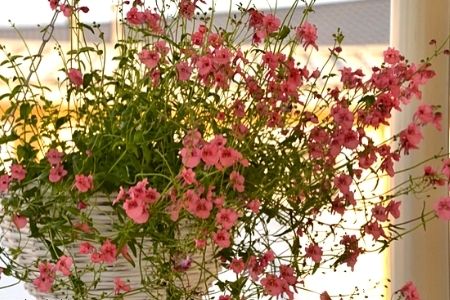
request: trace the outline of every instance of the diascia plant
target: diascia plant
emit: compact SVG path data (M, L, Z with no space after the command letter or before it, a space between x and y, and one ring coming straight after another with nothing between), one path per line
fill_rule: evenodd
M58 291L71 291L73 299L115 298L144 294L143 299L156 299L155 291L163 290L167 299L190 299L204 297L218 299L259 299L266 297L293 299L298 289L309 288L302 282L319 269L346 265L351 271L365 252L384 249L410 229L436 218L450 221L450 198L435 199L434 209L401 226L392 223L408 203L397 200L398 195L424 196L433 186L447 185L450 178L450 162L444 153L435 153L442 166L439 170L423 164L424 174L386 192L376 188L379 180L396 175L395 163L403 156L413 154L423 138L422 126L433 126L440 130L441 112L420 98L420 87L435 75L431 67L431 58L449 51L435 45L431 57L417 64L409 62L394 48L383 51L383 63L366 75L356 66L334 67L341 58L343 34L338 32L323 69L311 69L306 61L299 61L293 54L301 50L316 55L318 28L307 21L315 1L295 1L285 17L249 6L239 6L239 13L230 16L225 27L215 27L213 10L202 12L202 0L139 1L119 3L118 40L113 49L107 48L100 26L80 23L79 14L96 14L78 1L49 0L49 7L58 18L70 18L72 41L68 47L55 41L61 58L58 79L59 100L51 100L49 84L40 80L37 56L24 57L12 54L4 45L1 80L7 91L1 95L1 141L2 158L0 170L1 220L4 228L11 224L20 237L17 247L5 246L0 250L3 273L31 283L37 291L50 295ZM386 141L376 141L374 130L389 126L392 112L407 105L412 101L422 101L409 126ZM37 240L49 252L46 257L39 256L30 264L24 264L22 258L28 237ZM131 282L124 271L117 271L113 277L104 275L120 260L126 259L129 269L139 269L139 283ZM410 299L419 299L414 285L409 283L395 294ZM93 293L107 280L113 281L114 288L94 297ZM293 24L292 17L297 9L304 10L302 21ZM224 279L217 275L221 268L234 274ZM74 263L82 257L91 263L84 267ZM217 291L208 293L206 286L213 281ZM348 223L356 214L360 220L351 228ZM330 299L334 296L318 290L321 299ZM106 217L109 221L108 226L96 224ZM54 27L52 23L43 34L48 36ZM85 274L91 274L94 279L87 282Z

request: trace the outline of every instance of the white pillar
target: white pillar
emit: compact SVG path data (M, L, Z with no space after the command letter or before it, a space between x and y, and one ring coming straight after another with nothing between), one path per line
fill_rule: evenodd
M438 300L446 300L450 299L449 291L450 287L449 270L449 224L440 220L435 220L427 225L425 232L422 228L407 236L402 240L394 243L391 259L391 276L393 280L393 289L399 289L406 281L411 280L415 282L423 299ZM432 39L436 39L439 45L450 33L450 0L391 0L391 45L398 49L412 62L418 62L432 53L433 49L428 43ZM433 69L437 72L437 76L428 83L424 90L422 101L434 105L440 105L443 113L442 132L438 132L433 128L427 128L424 132L424 140L421 144L420 150L413 150L410 155L401 161L398 168L414 164L432 156L442 148L444 152L448 152L449 78L449 56L442 56L432 61ZM402 208L403 220L419 216L423 207L423 201L412 197L402 198ZM394 129L396 133L409 124L416 107L411 107L395 115ZM448 194L448 188L441 188L429 193L431 197L425 200L428 211L438 197ZM403 178L397 177L394 181L400 182L411 174L406 174ZM422 173L424 168L420 167L417 172Z

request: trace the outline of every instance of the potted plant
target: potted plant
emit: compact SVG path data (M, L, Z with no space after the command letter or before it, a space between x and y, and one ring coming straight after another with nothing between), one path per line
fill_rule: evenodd
M351 270L366 250L363 240L374 240L372 249L384 249L403 233L393 222L400 213L397 195L419 193L434 185L445 184L450 177L447 159L439 172L428 168L424 175L386 193L362 189L369 177L376 180L384 176L394 176L394 163L417 148L422 138L421 127L430 124L439 128L440 114L436 108L423 103L408 127L386 142L377 143L371 130L389 125L391 112L402 107L418 94L420 86L434 76L429 60L417 65L407 62L395 48L384 51L384 62L366 76L359 70L348 67L330 72L309 68L307 62L299 62L294 55L296 49L316 53L317 28L306 20L315 1L304 3L304 17L299 24L288 23L300 1L295 1L284 20L251 7L240 6L238 16L230 16L228 28L214 28L214 12L203 13L197 0L163 1L163 5L154 7L139 0L121 5L120 37L113 50L106 47L100 27L81 23L78 14L93 13L76 1L50 0L50 9L71 19L73 38L69 49L58 46L61 63L58 87L62 95L58 102L51 100L46 82L39 81L37 64L32 64L30 76L22 72L22 63L38 61L33 56L23 57L8 54L1 65L14 71L11 77L2 72L1 80L11 89L2 96L1 136L2 160L0 180L1 204L3 272L30 283L36 295L46 298L96 299L120 297L127 299L190 299L205 296L223 299L257 299L267 296L293 298L302 281L323 266L347 265ZM450 199L442 197L428 216L450 220ZM358 230L350 235L342 229L347 219L359 211L364 215ZM337 32L327 65L341 59L342 34ZM410 283L398 293L413 300L414 287ZM217 275L221 268L231 270L234 276L225 280ZM214 281L221 293L212 295L206 288ZM99 37L98 42L88 42L87 32ZM437 46L432 58L447 50ZM329 224L323 221L324 215L333 215ZM340 81L331 85L335 71ZM325 291L320 299L331 299ZM105 60L114 67L109 72Z

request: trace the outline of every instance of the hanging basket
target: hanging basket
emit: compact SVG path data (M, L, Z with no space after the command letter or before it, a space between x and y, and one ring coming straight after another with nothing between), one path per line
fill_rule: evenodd
M91 270L92 264L90 255L79 254L79 244L70 244L65 247L65 251L73 260L74 266L71 272L77 272L81 280L89 290L89 299L118 299L114 292L115 286L114 279L119 277L131 287L131 291L123 295L123 299L132 300L169 299L166 283L155 276L148 280L154 272L152 264L147 260L143 260L134 266L121 255L117 255L117 260L111 265L103 264L100 276ZM34 266L29 276L29 281L25 283L25 289L39 300L51 300L74 299L74 292L62 286L51 293L42 293L35 288L32 281L39 276L36 261L47 261L51 259L50 253L42 241L32 237L28 224L19 231L10 219L5 217L0 224L2 233L1 244L10 251L20 249L20 253L15 261L22 266ZM188 299L201 299L205 296L210 285L217 277L219 265L214 256L214 248L211 244L203 250L190 256L192 263L191 267L184 272L178 272L174 282L176 287L191 291ZM89 214L95 228L104 238L113 238L116 233L113 226L117 216L111 204L111 197L95 195L90 201L90 210ZM144 238L141 249L151 256L152 242L151 238ZM188 236L191 227L187 223L180 227L179 237ZM97 248L100 244L91 243ZM132 257L134 261L138 261L137 257ZM147 274L147 278L143 278L143 274Z

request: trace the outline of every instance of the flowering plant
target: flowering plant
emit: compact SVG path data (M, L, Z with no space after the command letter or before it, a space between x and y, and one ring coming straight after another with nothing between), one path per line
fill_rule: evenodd
M440 130L441 115L436 108L422 102L409 126L387 141L376 141L374 130L390 124L391 113L420 96L420 86L434 76L429 59L418 65L407 62L396 49L389 48L383 53L384 61L367 76L359 69L344 67L339 70L340 80L333 83L335 62L341 58L343 36L339 31L323 69L310 69L307 61L297 61L295 55L298 50L316 53L317 28L306 20L315 1L305 2L304 16L299 24L291 24L290 20L300 1L295 1L284 20L255 8L239 6L239 16L230 16L226 28L214 28L214 13L202 13L202 0L165 1L153 7L139 0L120 4L119 38L110 57L100 27L81 23L79 14L91 12L77 1L50 0L50 9L71 19L73 40L68 49L57 43L63 77L57 84L61 93L59 101L52 100L46 83L40 81L34 58L7 54L2 64L15 73L9 77L7 70L0 78L11 89L2 96L1 137L2 161L0 181L2 223L12 222L20 234L39 240L49 253L47 258L38 257L30 266L19 262L24 244L0 252L4 273L32 283L37 290L46 293L69 289L76 299L90 299L105 279L103 273L124 258L130 267L139 269L139 285L132 284L121 274L113 278L115 289L99 294L100 299L144 293L147 300L157 298L154 291L163 290L169 299L189 299L208 295L205 286L215 279L219 299L260 298L264 295L292 299L304 280L320 268L346 265L353 270L360 254L370 250L383 250L407 230L392 223L401 213L397 195L423 194L435 185L445 185L450 178L450 160L444 160L442 170L426 167L423 175L387 192L375 188L383 176L395 176L394 163L417 148L422 138L421 127L430 124ZM425 222L437 217L450 220L450 197L436 201L435 211L425 212L416 222ZM207 267L213 257L216 264L235 275L224 280ZM351 232L345 229L347 220L357 213L363 219ZM22 65L31 60L34 78L23 75ZM83 268L73 263L80 255L92 263ZM106 216L110 223L106 229L96 222ZM94 279L89 285L82 276L93 273ZM98 37L98 42L89 42L88 32ZM191 271L198 273L199 280L189 280ZM433 57L443 52L442 47L436 47ZM111 71L105 62L110 60L114 67ZM407 295L411 289L405 288L400 295ZM320 299L331 299L325 291Z

